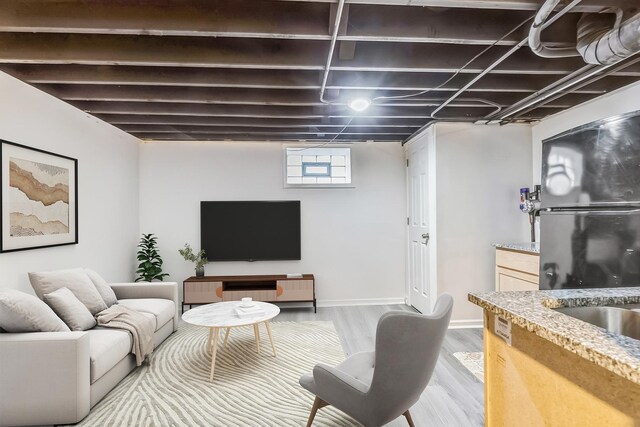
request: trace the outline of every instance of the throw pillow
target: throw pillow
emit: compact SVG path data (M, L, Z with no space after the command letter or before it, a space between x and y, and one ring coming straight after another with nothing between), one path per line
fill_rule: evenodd
M7 332L19 333L20 332L62 332L70 330L64 322L54 313L52 309L43 302L34 296L15 290L0 290L0 328Z
M87 308L69 289L63 287L51 293L44 295L44 300L67 325L73 331L84 331L92 328L96 325L96 321Z
M84 270L102 297L107 307L111 307L113 305L117 303L117 298L114 292L109 284L97 273L91 269L85 268Z
M102 297L89 277L82 268L71 269L45 272L29 273L29 278L32 286L38 296L42 299L45 294L51 293L58 289L65 287L69 289L87 308L92 315L94 315L101 311L105 310L107 307Z

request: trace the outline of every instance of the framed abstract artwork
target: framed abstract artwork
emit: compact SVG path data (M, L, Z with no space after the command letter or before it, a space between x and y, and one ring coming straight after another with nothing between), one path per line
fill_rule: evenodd
M78 197L77 193L78 163L76 159L6 141L0 139L0 198L1 202L0 233L0 252L6 252L74 244L78 244Z

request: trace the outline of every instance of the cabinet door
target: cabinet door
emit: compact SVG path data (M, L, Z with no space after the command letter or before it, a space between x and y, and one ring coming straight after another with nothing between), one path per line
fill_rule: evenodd
M277 283L277 301L312 301L314 297L313 288L313 280L279 280Z
M222 282L202 282L199 281L195 282L184 282L184 291L183 300L185 304L195 304L219 302L222 301Z
M538 290L539 287L538 282L538 276L512 270L498 267L496 271L497 287L497 291L531 291Z
M539 276L539 255L535 254L530 254L512 251L510 250L496 249L496 264L497 266L519 271L532 275Z

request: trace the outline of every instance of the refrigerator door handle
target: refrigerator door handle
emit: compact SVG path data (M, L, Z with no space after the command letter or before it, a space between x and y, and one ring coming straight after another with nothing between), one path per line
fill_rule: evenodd
M640 207L629 207L617 209L611 209L610 207L606 209L585 209L584 207L578 208L546 208L539 210L543 214L560 214L564 213L571 214L596 214L594 215L603 214L623 214L640 213Z

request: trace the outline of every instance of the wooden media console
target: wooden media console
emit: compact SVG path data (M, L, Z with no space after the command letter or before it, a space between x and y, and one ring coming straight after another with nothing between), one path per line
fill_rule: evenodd
M272 302L312 302L316 313L315 280L313 274L305 274L300 277L288 277L284 275L258 275L236 276L209 276L197 277L193 276L183 281L183 294L182 309L184 313L184 306L200 305L224 301L237 301L245 297L250 297L257 301Z

